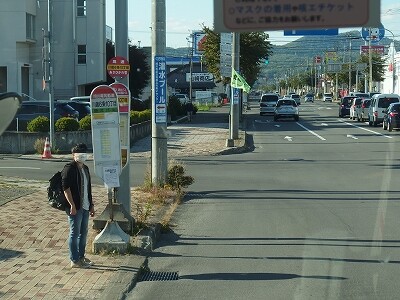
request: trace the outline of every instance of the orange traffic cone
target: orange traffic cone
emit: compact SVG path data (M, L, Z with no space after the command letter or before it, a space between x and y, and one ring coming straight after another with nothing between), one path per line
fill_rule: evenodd
M42 158L52 158L51 152L50 145L48 138L46 137L44 149L42 156Z

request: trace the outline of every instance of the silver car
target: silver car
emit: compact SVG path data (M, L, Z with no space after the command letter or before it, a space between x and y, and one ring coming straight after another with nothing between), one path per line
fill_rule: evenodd
M274 113L277 101L278 101L279 97L277 94L273 93L267 93L269 94L264 94L261 96L260 103L260 115L266 114L269 113L271 114Z
M296 121L300 120L299 119L299 111L298 106L295 100L296 99L285 98L283 99L278 100L274 113L274 121L276 121L281 118L292 118Z

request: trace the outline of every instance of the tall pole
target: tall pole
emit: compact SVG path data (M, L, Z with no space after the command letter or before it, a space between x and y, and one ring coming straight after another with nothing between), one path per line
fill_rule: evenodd
M394 34L392 31L385 28L385 31L387 31L392 34L392 41L390 45L391 53L391 57L390 57L392 68L392 93L395 93L395 57L395 49L394 38Z
M129 60L128 35L128 7L127 0L119 0L115 2L115 42L116 56L120 56L125 58ZM116 192L116 197L118 201L124 208L127 213L130 214L131 210L130 176L130 162L129 157L130 153L129 149L129 145L127 148L127 161L124 167L122 168L120 176L120 186ZM119 82L125 85L129 90L129 73L128 76L119 79Z
M156 78L156 69L155 60L161 57L165 58L166 48L166 0L152 0L152 113L152 134L151 171L152 183L157 186L166 182L167 174L167 122L156 122L156 108L157 110L155 90L156 88L155 82L160 78ZM163 95L166 99L167 95ZM164 72L164 76L166 76L165 71Z
M190 48L190 62L189 71L190 75L189 80L189 99L191 103L192 101L192 85L193 77L192 79L193 69L193 47L194 43L193 38L193 34L191 34L191 41L189 42Z
M48 31L47 35L48 39L48 77L49 99L49 103L50 127L49 131L50 139L50 145L54 148L54 120L54 95L53 72L53 56L51 47L52 41L52 34L53 36L52 27L52 0L48 0Z
M239 101L234 97L235 89L236 88L231 88L231 99L230 122L230 138L231 140L238 139L239 115ZM234 31L233 35L232 58L232 66L234 70L239 71L240 45L240 33Z
M369 92L372 92L372 85L373 81L372 70L372 54L371 43L371 39L370 37L368 44L369 44L369 49L368 47L369 51ZM370 32L370 36L371 38L371 33Z
M348 91L350 94L351 90L352 81L351 78L352 62L351 51L352 53L352 40L350 36L349 45L349 91Z

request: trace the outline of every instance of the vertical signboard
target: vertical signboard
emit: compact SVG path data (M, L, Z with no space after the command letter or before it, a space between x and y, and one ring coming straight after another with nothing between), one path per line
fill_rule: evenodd
M240 98L240 89L238 88L232 88L233 98L233 104L239 104Z
M155 103L155 110L154 114L155 122L157 124L167 123L167 112L166 89L166 60L165 56L155 56L154 58L155 74L154 78L155 82L154 81Z
M124 84L120 83L114 83L110 85L115 91L117 95L118 99L120 119L120 133L121 153L121 157L122 169L126 165L129 160L130 135L130 92L128 88Z
M90 96L91 106L91 114L92 120L91 124L92 130L92 138L94 165L96 175L100 177L108 188L119 187L119 177L121 169L121 151L119 133L119 107L117 95L111 87L104 85L100 85L93 90Z

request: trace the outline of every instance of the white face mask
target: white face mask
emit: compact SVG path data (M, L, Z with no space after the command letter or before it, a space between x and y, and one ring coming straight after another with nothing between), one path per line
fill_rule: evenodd
M78 162L85 162L87 159L87 154L85 153L75 153L75 160Z

